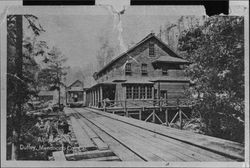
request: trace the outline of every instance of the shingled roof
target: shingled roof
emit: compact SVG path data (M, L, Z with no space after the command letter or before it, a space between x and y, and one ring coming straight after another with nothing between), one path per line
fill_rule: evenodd
M109 67L115 63L117 61L125 56L126 56L126 54L130 52L143 43L148 40L152 38L154 38L164 45L171 53L173 56L181 59L183 58L181 57L174 51L169 46L156 36L155 35L154 33L151 33L148 35L143 39L135 45L129 49L125 52L121 54L117 57L115 58L103 67L102 69L95 73L96 76L103 72L104 71Z

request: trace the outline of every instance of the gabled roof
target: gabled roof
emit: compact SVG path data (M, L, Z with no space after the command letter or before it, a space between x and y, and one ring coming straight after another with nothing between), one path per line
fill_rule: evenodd
M76 83L79 82L83 85L83 82L79 81L81 80L77 80L70 85L67 87L70 87Z
M164 56L162 56L157 59L154 61L152 62L154 63L158 62L171 63L190 63L188 61L181 58L173 57L172 57L168 55Z
M143 39L135 45L129 49L125 52L121 54L117 57L115 58L103 67L102 69L95 73L96 76L100 74L100 73L104 71L110 66L120 59L121 58L125 56L126 56L126 54L130 52L143 43L151 38L154 38L164 45L174 56L175 57L182 59L182 57L181 57L174 51L169 46L156 36L155 35L154 33L151 33L148 35Z

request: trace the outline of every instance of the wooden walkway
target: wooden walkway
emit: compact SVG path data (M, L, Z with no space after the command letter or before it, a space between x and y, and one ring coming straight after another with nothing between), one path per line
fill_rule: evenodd
M241 144L216 138L197 134L187 131L170 128L165 126L138 120L104 112L102 111L89 108L65 108L65 113L71 117L72 121L79 124L78 126L73 126L79 128L72 128L79 134L85 134L85 138L80 137L84 135L78 135L77 140L80 141L87 138L89 139L84 141L82 146L96 146L96 150L102 150L98 146L98 142L94 142L94 138L100 138L97 140L103 144L99 146L104 146L104 151L111 151L111 153L104 154L99 157L95 157L95 160L104 160L108 157L123 161L156 161L179 162L202 162L206 161L210 162L227 161L244 161L244 146ZM86 158L90 161L93 158ZM70 158L70 156L66 156L66 158Z

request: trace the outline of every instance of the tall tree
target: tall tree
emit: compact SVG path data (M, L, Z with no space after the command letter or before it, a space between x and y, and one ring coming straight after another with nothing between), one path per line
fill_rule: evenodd
M20 151L16 147L20 142L20 137L22 133L22 119L24 114L23 112L24 104L28 101L31 91L29 87L32 80L32 77L28 75L29 73L29 68L27 64L35 63L30 55L36 53L28 50L28 55L24 55L24 50L28 48L23 44L23 23L25 19L28 23L28 28L32 29L34 36L39 36L42 31L45 31L38 22L38 17L31 15L8 15L7 18L7 137L12 139L12 159L18 159L19 153ZM32 50L33 45L30 46Z
M69 68L64 65L65 61L66 63L67 58L65 58L65 57L58 48L54 47L49 52L48 54L47 61L48 66L46 68L42 69L40 73L38 75L38 79L42 86L46 86L51 90L58 90L58 103L60 106L61 102L61 88L64 84L63 81L63 77L67 74L66 70Z
M190 97L195 105L194 108L194 114L199 114L206 126L204 129L205 133L211 135L215 136L240 142L244 142L244 22L243 17L229 17L215 16L210 18L201 26L196 26L188 30L183 32L182 36L179 40L179 50L185 53L183 56L191 62L194 63L185 69L187 73L195 83L195 84L191 92L193 96Z

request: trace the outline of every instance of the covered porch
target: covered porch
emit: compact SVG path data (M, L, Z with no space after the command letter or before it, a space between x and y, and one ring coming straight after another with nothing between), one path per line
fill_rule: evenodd
M112 101L114 101L115 100L116 86L114 83L99 83L89 88L86 92L86 105L90 107L94 107L101 108L103 105L103 100Z

